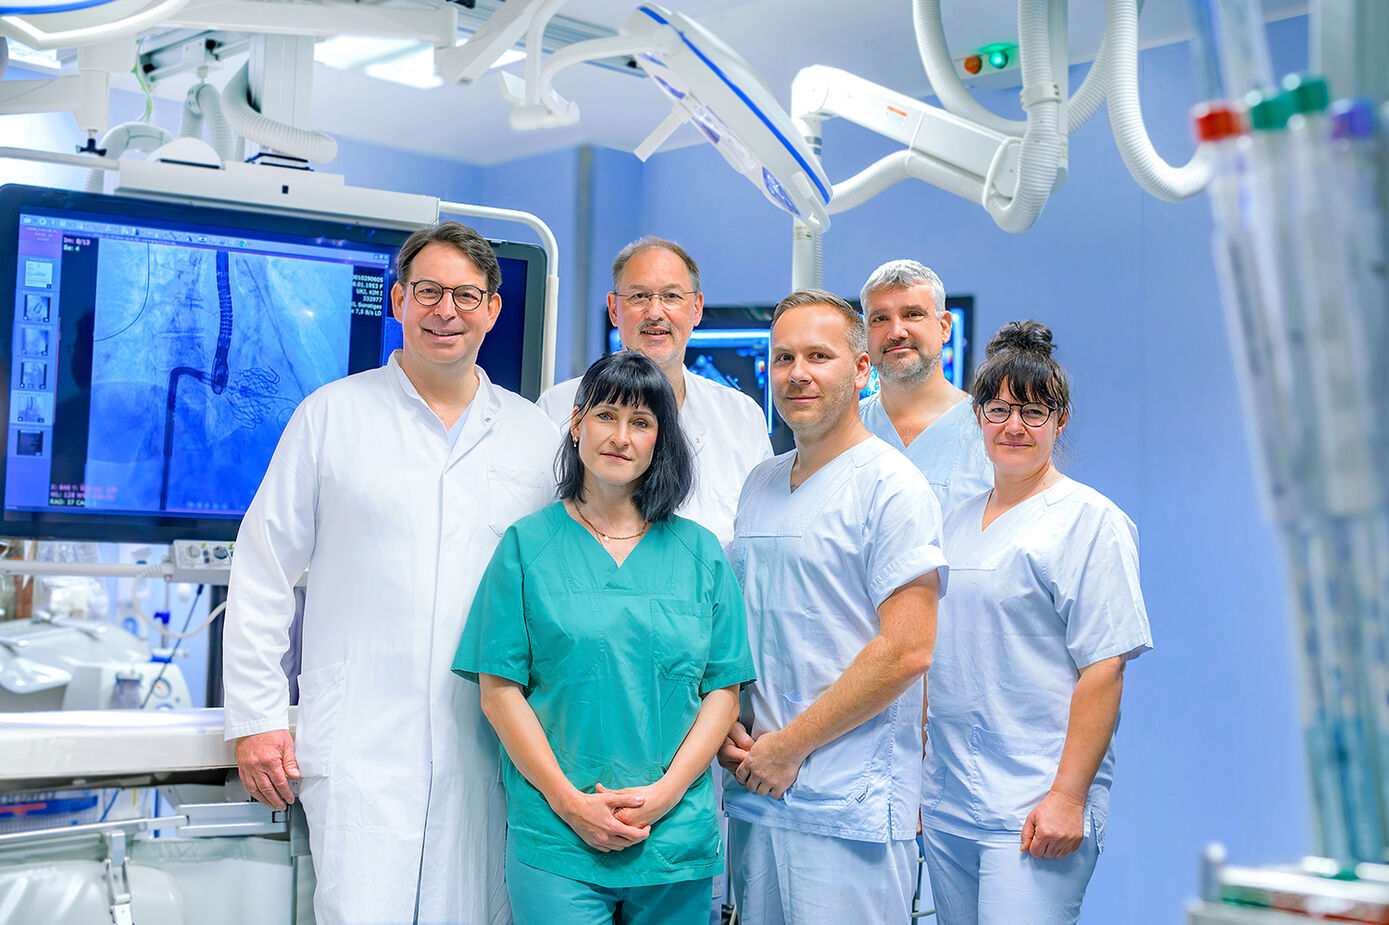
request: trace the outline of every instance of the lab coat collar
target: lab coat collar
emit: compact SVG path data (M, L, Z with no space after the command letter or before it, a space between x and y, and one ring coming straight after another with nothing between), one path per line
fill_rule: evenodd
M480 365L474 366L478 379L478 388L472 401L465 412L467 418L463 426L463 430L449 455L449 466L455 462L482 438L500 419L502 411L502 401L500 390L491 383L490 379ZM442 435L446 437L447 432L442 422L424 400L399 363L400 350L395 350L387 363L393 373L398 386L408 399L418 404L423 413L427 414Z

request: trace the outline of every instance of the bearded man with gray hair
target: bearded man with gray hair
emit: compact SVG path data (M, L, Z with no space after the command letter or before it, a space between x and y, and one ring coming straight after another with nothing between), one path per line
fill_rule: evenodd
M939 277L930 269L911 259L892 260L876 269L863 286L860 299L867 327L869 356L881 384L880 392L861 401L860 414L868 430L907 456L926 477L938 499L943 514L947 514L962 501L992 488L993 474L967 394L946 379L941 362L943 346L950 341L953 317L945 306L945 292Z

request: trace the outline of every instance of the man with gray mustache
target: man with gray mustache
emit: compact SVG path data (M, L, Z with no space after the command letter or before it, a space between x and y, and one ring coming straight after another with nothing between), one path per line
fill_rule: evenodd
M689 498L676 512L711 530L724 545L732 539L734 518L743 481L752 468L772 454L765 415L755 401L739 391L690 373L684 365L685 348L693 330L702 318L703 300L696 263L679 244L647 235L621 249L612 266L613 290L607 294L608 315L626 349L636 350L654 361L670 379L680 410L678 419L694 455L695 483ZM579 381L578 377L548 389L536 403L563 430L568 430Z

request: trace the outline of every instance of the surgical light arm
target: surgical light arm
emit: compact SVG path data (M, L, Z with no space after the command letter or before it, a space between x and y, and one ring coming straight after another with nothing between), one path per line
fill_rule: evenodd
M820 120L840 117L907 146L907 156L895 156L868 169L893 176L893 182L914 176L973 202L982 203L989 192L1011 199L1017 187L1018 146L1005 135L842 70L814 65L799 72L792 85L791 114L806 136L818 136ZM866 179L864 174L836 186L827 208L831 215L862 203L854 192ZM1064 179L1064 165L1056 183Z
M620 55L630 55L672 103L672 112L634 152L645 160L681 125L688 121L710 142L733 168L748 178L768 199L818 231L828 227L829 219L825 207L832 193L820 163L775 98L738 53L689 18L650 2L637 7L618 36L575 43L557 52L542 66L538 39L528 39L525 81L503 73L504 94L517 105L511 114L511 125L519 130L571 124L578 119L578 107L556 95L551 84L557 72L573 64ZM564 0L528 0L537 8L528 33L535 38L544 18L553 15Z

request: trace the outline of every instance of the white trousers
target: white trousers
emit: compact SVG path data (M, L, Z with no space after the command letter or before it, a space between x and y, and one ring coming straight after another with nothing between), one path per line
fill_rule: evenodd
M1088 835L1076 851L1061 859L1039 859L1019 850L1019 838L979 841L925 828L923 832L924 854L939 925L1074 925L1079 918L1082 900L1098 859L1098 850L1094 838Z
M917 869L917 851L915 840L869 843L752 824L731 817L728 822L729 885L742 924L760 925L909 925Z

